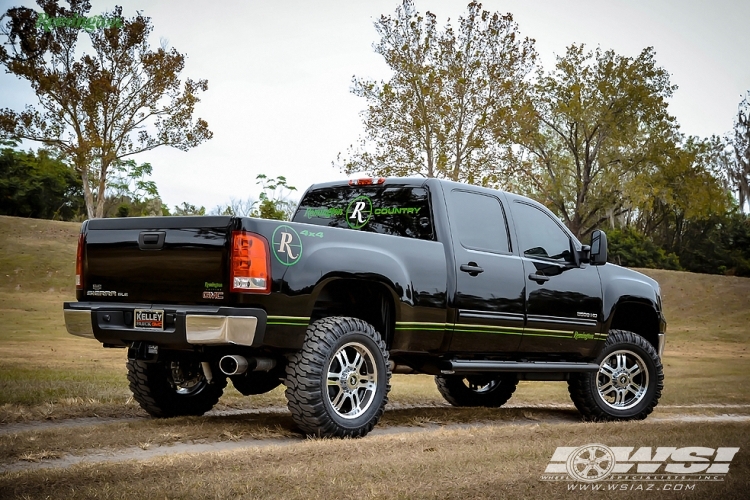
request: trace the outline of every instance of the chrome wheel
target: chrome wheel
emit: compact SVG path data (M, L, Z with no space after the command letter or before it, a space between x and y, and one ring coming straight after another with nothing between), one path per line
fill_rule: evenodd
M478 394L489 393L499 385L499 380L496 378L488 378L484 377L480 378L464 378L464 384L468 386L469 389Z
M646 363L640 356L629 350L618 350L611 353L601 362L599 371L597 375L597 389L599 397L608 407L619 410L629 409L640 403L644 398L649 386L649 375Z
M189 363L173 361L170 365L171 373L171 384L177 394L182 395L191 395L199 392L206 386L206 380L199 363Z
M357 342L352 342L341 346L331 358L327 372L327 383L328 401L336 414L345 419L354 419L364 413L372 404L377 388L378 371L374 356L366 346Z

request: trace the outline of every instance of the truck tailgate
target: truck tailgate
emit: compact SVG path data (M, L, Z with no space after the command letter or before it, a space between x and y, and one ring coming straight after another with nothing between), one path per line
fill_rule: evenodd
M85 230L84 283L84 300L128 302L147 302L193 304L222 304L228 297L229 285L227 275L232 216L210 216L206 217L148 217L117 219L95 219L88 221Z

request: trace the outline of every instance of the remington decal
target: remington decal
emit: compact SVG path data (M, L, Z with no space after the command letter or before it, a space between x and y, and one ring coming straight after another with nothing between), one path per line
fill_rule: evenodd
M301 257L303 252L302 241L299 234L290 226L286 225L281 225L274 230L271 244L273 253L278 262L286 266L290 266L296 264Z

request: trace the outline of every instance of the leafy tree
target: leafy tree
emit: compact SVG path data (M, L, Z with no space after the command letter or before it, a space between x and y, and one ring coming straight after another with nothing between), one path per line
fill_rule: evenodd
M152 167L150 163L136 164L135 159L124 160L112 165L104 207L104 217L115 216L119 217L136 216L146 216L169 215L169 209L162 203L155 181L147 179L152 173Z
M175 206L172 212L172 215L177 216L202 215L201 216L206 214L206 209L202 206L198 208L194 205L188 203L188 202L184 202L179 206Z
M72 168L45 150L21 152L8 147L0 150L0 214L13 216L69 220L75 219L83 212L84 206L80 179Z
M198 93L207 90L207 81L187 79L182 83L179 76L184 66L184 55L163 45L154 51L149 47L148 38L153 30L149 18L139 13L131 19L123 19L121 26L110 22L110 28L82 30L70 23L55 23L55 29L46 29L36 22L40 14L28 8L15 6L7 11L8 22L1 29L8 42L0 47L0 62L8 72L28 81L38 97L38 107L27 106L21 113L10 109L0 109L0 133L8 137L37 141L57 151L72 164L81 177L88 217L103 217L105 210L105 196L112 169L130 156L162 146L171 146L185 151L211 138L212 133L203 119L193 120L194 107L199 102ZM38 0L38 4L49 18L85 16L92 9L89 0L69 0L69 9L58 5L57 0ZM92 52L76 59L78 38L82 35L89 38ZM117 6L107 17L120 19L122 10Z
M539 72L532 94L519 113L518 147L508 172L509 187L525 192L555 210L575 235L582 237L604 222L626 213L631 207L629 194L643 172L661 168L665 152L672 152L680 139L674 118L667 112L667 100L676 88L670 84L668 71L656 65L653 48L646 48L635 58L621 56L612 51L587 51L583 45L571 45L549 73Z
M429 12L423 16L417 12L412 0L405 0L394 16L383 16L374 24L381 40L373 47L393 71L390 81L380 82L354 77L352 93L366 99L368 105L363 114L365 133L358 145L349 147L347 159L339 153L338 161L347 173L366 171L373 175L416 175L445 178L480 184L496 183L497 165L506 157L509 132L513 127L513 106L525 89L524 79L532 71L536 56L532 40L522 38L512 16L484 11L478 2L470 2L465 16L459 18L456 30L449 24L440 31L435 15Z
M256 176L257 184L261 186L262 190L257 201L250 198L244 201L240 199L231 198L229 204L217 206L211 213L218 215L228 215L248 217L254 217L278 220L290 220L296 207L296 202L289 199L291 192L296 191L296 187L288 185L285 177L281 176L271 179L263 173Z
M678 252L682 266L688 270L695 272L733 275L750 277L750 216L736 211L722 214L716 214L703 219L688 221L685 228L681 246Z
M267 219L282 220L290 220L296 206L295 202L288 199L292 191L296 191L296 187L288 185L285 176L278 176L274 179L270 179L264 174L260 174L256 177L257 181L256 184L260 184L262 188L256 207L251 216Z
M717 161L714 142L691 137L680 144L676 144L670 148L664 148L660 162L647 164L629 184L628 199L631 203L625 221L669 251L679 252L687 226L692 221L706 219L715 215L724 214L731 209L732 203L725 184L722 180Z
M662 248L657 245L650 239L631 226L620 229L611 230L607 233L608 239L608 249L609 261L628 267L659 268L677 270L681 269L678 256L673 253L668 253Z

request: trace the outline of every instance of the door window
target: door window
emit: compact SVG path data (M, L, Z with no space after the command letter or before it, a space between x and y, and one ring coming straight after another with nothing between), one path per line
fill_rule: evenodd
M515 202L512 206L513 217L521 250L524 256L531 258L539 258L557 260L564 262L572 262L571 242L568 236L553 218L541 210L525 203Z
M450 195L450 214L452 231L464 248L499 253L510 253L510 248L505 215L500 201L492 196L460 190L453 190Z

